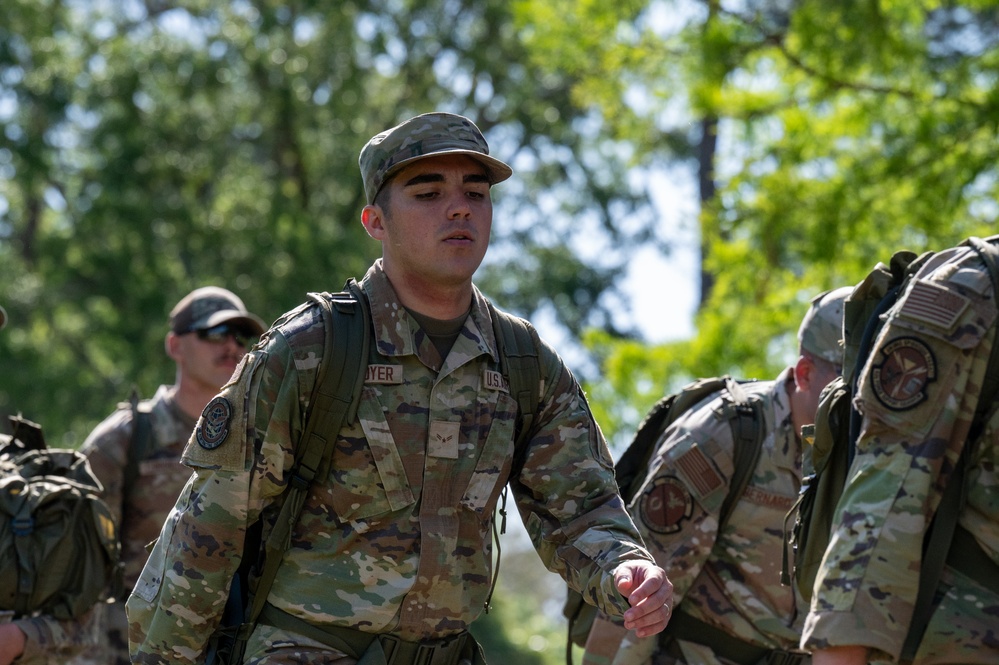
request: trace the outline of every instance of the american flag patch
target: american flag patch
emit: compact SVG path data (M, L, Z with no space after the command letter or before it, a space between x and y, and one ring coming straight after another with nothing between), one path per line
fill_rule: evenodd
M922 281L917 281L911 289L906 300L903 310L904 316L948 330L951 330L970 303L969 299L932 282Z
M676 460L676 467L690 486L702 497L714 492L723 486L723 479L705 454L695 445Z

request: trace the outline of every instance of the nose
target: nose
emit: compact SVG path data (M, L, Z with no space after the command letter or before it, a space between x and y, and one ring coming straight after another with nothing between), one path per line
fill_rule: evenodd
M468 199L463 190L455 194L451 195L448 202L448 219L459 219L469 217L471 213L471 207Z

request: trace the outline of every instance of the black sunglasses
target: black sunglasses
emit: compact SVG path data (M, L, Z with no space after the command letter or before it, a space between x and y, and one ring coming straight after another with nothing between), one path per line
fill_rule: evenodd
M207 329L194 331L197 335L199 339L214 344L222 344L228 337L232 337L238 345L247 348L256 340L257 335L246 327L232 325L227 323L223 323Z

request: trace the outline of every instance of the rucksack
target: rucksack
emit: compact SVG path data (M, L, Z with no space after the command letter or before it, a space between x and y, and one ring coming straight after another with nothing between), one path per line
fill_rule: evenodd
M644 481L649 464L662 435L680 416L712 395L725 391L726 402L722 415L729 421L735 444L734 472L720 514L719 530L725 525L744 490L756 465L764 437L765 423L760 400L750 397L742 388L740 382L727 375L699 379L660 399L651 409L639 425L633 438L615 465L615 474L620 493L626 505L630 504ZM572 665L572 645L584 646L598 612L597 608L585 602L581 594L569 589L562 613L568 621L567 664Z
M0 596L0 609L14 612L16 618L42 613L61 620L76 619L111 592L119 576L119 547L117 529L110 510L101 497L103 488L93 473L85 456L77 450L47 448L40 425L17 416L10 418L14 434L0 438Z
M860 372L884 323L883 315L895 304L915 274L934 253L928 252L918 256L908 250L893 254L888 267L881 263L856 287L844 306L844 374L827 385L821 395L814 425L803 429L803 438L812 440L813 473L804 478L799 498L787 514L784 531L785 545L781 580L784 585L794 584L806 603L811 600L815 578L831 536L832 522L852 464L862 419L853 402ZM986 412L994 405L999 387L999 345L994 343L973 423L955 470L925 537L918 595L913 616L901 656L901 662L912 661L933 611L933 595L955 538L961 536L961 529L955 530L964 498L964 478L967 461L973 454L984 425ZM971 237L963 243L976 251L989 271L995 294L999 294L999 235L983 240ZM975 557L977 567L982 557Z
M246 643L266 603L267 597L312 482L328 475L336 436L326 439L322 434L326 432L339 433L343 425L355 418L366 370L371 336L368 301L355 280L350 279L339 293L308 293L309 300L320 306L325 328L324 351L309 404L309 411L296 454L292 474L280 512L263 545L263 557L244 556L233 580L220 627L212 636L206 656L206 665L227 665L241 662ZM524 320L497 310L488 303L499 351L501 374L507 379L510 393L519 403L515 435L515 451L521 451L532 430L544 380L540 359L540 339L534 328ZM244 553L260 551L262 537L262 520L257 520L247 531ZM506 509L506 488L497 509L502 521L500 532L505 531ZM499 570L499 539L490 597ZM491 520L496 534L496 514Z

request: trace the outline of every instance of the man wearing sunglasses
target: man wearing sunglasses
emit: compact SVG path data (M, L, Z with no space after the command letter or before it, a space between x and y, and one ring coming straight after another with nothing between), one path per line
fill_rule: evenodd
M176 362L175 382L171 385L161 385L152 399L123 403L89 435L81 448L105 489L105 498L120 525L124 582L120 597L106 608L107 656L98 662L125 665L129 663L124 601L142 569L147 556L145 546L157 537L164 521L190 474L190 470L179 462L180 456L205 406L228 380L249 348L266 328L263 321L248 310L240 298L228 290L214 286L206 286L193 291L178 302L169 315L169 329L165 338L165 353Z

